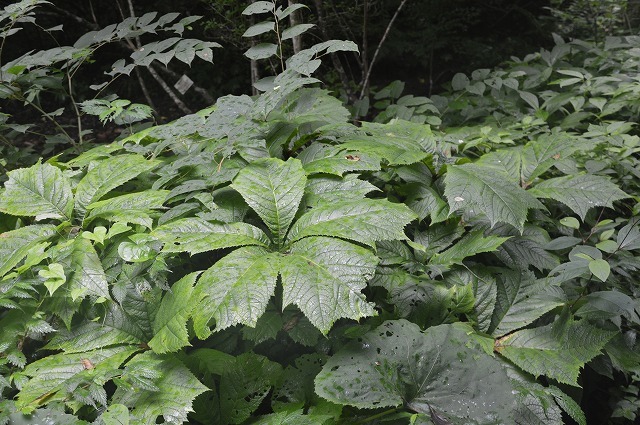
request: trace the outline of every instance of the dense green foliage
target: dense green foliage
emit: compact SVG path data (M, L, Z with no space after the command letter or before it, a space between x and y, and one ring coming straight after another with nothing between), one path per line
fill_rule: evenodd
M404 95L399 81L379 91L370 108L371 121L360 121L312 77L325 53L356 50L355 43L338 40L323 42L287 58L282 42L310 28L288 26L285 19L297 6L277 9L273 2L257 1L244 12L258 21L246 35L275 34L274 42L256 46L246 54L257 60L276 59L284 70L258 83L259 96L223 96L213 106L164 125L153 126L63 160L59 156L8 172L0 201L0 423L182 424L515 424L628 423L637 418L640 371L638 279L640 240L638 198L640 138L634 125L639 113L640 37L611 37L601 44L555 38L556 46L508 63L501 68L455 75L447 93L429 98ZM354 115L365 116L367 102L359 102ZM607 388L609 400L593 391Z

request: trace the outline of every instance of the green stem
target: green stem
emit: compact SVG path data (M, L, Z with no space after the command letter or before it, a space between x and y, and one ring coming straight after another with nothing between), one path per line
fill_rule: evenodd
M371 422L372 421L391 414L398 412L398 408L393 408L373 415L356 422L356 424L366 424Z

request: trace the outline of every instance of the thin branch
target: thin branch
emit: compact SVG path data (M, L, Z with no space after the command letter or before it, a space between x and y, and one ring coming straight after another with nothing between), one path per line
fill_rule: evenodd
M200 86L194 82L191 88L201 96L206 102L210 104L214 104L215 100L209 93L206 89ZM177 80L181 77L179 74L167 66L168 67L158 67L159 70L164 73Z
M168 85L162 78L155 70L151 65L147 70L163 89L171 99L174 103L183 113L188 114L194 113L187 106L184 102L181 101Z
M402 0L386 28L386 29L377 47L371 62L368 66L367 74L363 81L362 86L362 90L360 95L360 99L364 98L365 94L367 93L370 80L371 73L374 64L378 56L380 51L383 44L386 40L394 23L400 12L408 0Z

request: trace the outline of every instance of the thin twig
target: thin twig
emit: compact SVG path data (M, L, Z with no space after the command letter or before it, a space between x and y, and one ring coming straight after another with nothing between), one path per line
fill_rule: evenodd
M386 29L377 47L373 57L368 67L367 73L363 81L362 86L362 90L360 95L360 99L364 98L365 94L367 93L372 69L375 62L378 56L382 46L388 36L393 25L401 10L407 2L409 0L402 0L386 28Z

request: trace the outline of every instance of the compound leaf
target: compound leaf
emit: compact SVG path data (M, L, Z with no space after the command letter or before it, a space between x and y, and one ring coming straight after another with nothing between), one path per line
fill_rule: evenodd
M99 217L113 222L130 223L139 224L149 228L152 227L152 220L150 214L155 210L161 209L169 191L165 190L146 190L142 192L126 194L105 200L92 203L86 207L89 212L85 221L88 223L92 220Z
M479 253L495 251L500 245L509 239L509 237L499 237L491 235L484 237L482 231L472 231L459 240L455 245L440 253L434 254L428 265L441 266L449 266L455 264L461 264L464 259Z
M24 413L28 413L34 410L39 406L55 401L64 400L67 395L66 383L82 374L86 375L88 381L99 372L108 372L117 368L138 349L125 346L118 347L108 348L92 351L69 354L65 353L51 355L27 365L22 374L31 378L22 388L18 396L16 407Z
M277 245L282 242L298 209L303 195L306 182L306 176L300 161L292 158L286 162L273 158L255 161L238 173L231 186L240 193L247 203L261 218L275 237Z
M498 275L497 286L496 303L491 322L492 335L500 336L527 325L551 310L566 303L566 297L559 287L550 285L543 280L536 280L532 274L513 271L506 271Z

